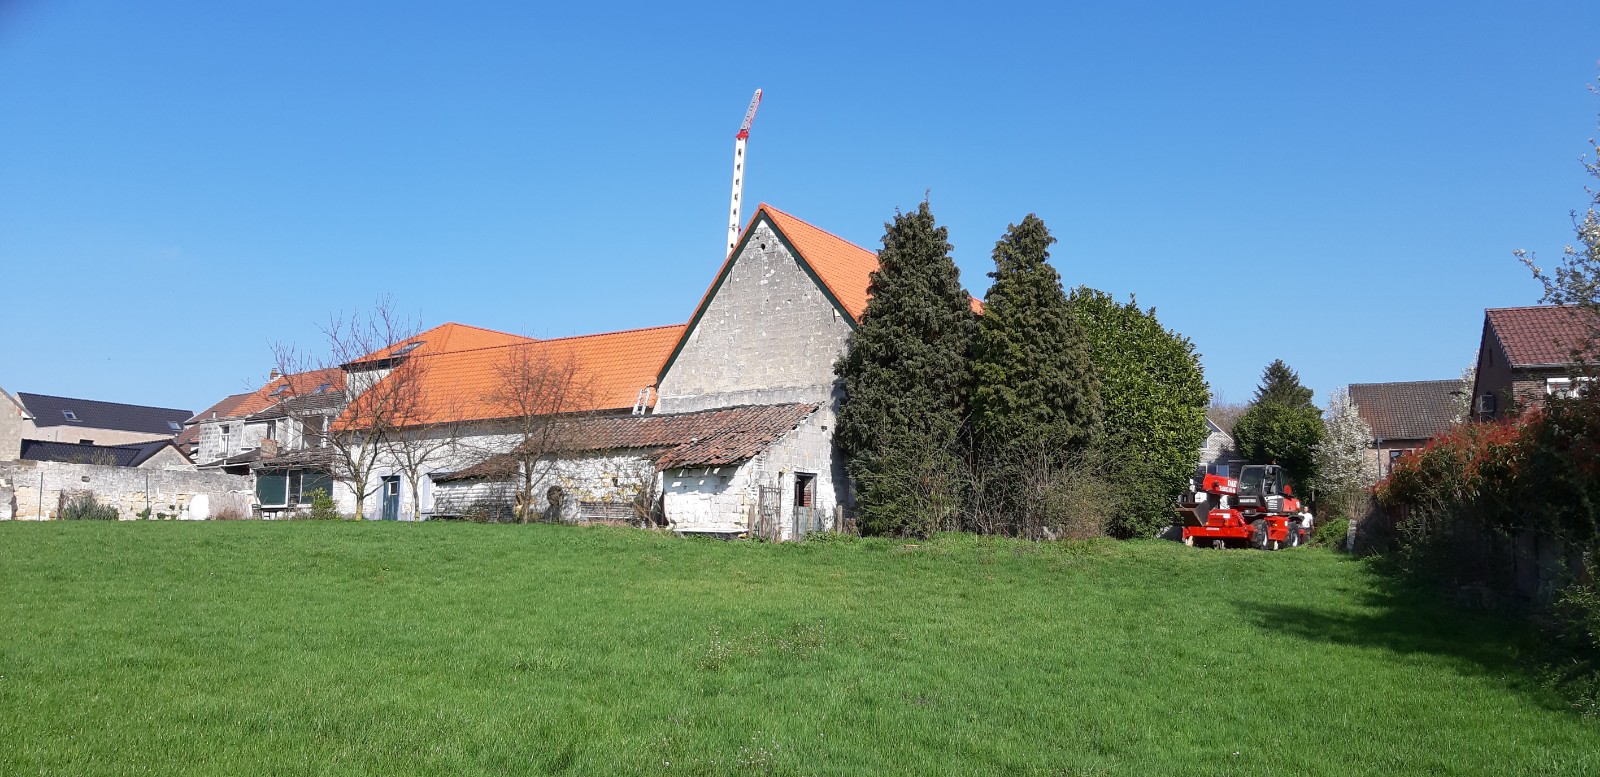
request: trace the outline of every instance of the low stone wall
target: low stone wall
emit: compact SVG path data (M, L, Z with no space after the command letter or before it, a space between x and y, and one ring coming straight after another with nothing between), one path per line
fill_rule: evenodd
M222 517L250 518L251 477L208 472L157 470L55 462L19 461L0 463L0 520L49 520L57 518L60 506L78 492L88 492L99 502L116 508L120 520L138 519L146 509L150 518L197 520Z

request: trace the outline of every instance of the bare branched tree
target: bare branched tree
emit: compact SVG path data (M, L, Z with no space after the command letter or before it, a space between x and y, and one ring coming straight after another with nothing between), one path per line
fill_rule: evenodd
M464 403L459 395L434 390L429 378L435 360L426 356L409 358L396 366L385 381L396 381L404 390L395 394L397 425L383 440L386 455L405 479L409 488L411 515L416 521L421 519L421 479L445 452L453 450L464 436Z
M286 381L287 389L275 398L292 408L295 400L312 395L322 388L321 382L293 379L296 375L341 368L345 377L345 405L317 441L326 449L330 474L352 488L356 520L365 518L366 499L375 493L378 483L373 475L379 459L388 449L388 441L407 425L408 415L417 408L416 393L421 390L419 371L405 366L411 361L408 346L420 331L418 322L396 312L392 298L380 297L370 311L359 311L344 317L334 314L322 328L325 349L316 355L296 349L293 345L274 344L276 370L292 378ZM313 419L303 411L296 420L307 426Z
M493 384L483 398L508 430L508 442L497 452L514 466L514 476L519 484L516 500L518 521L525 524L534 513L535 489L545 479L555 462L555 455L565 447L579 412L588 407L592 382L582 374L575 353L543 343L530 343L506 347L494 367Z
M1248 403L1231 402L1215 397L1207 409L1207 417L1225 432L1231 435L1234 424L1249 408Z

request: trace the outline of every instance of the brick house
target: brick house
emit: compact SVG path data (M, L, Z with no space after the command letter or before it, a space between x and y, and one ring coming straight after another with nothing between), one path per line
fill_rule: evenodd
M1443 380L1350 384L1348 390L1359 416L1370 426L1373 437L1368 441L1367 462L1379 479L1385 476L1397 458L1422 446L1431 438L1448 430L1459 418L1459 410L1464 404L1464 394L1469 390L1460 379Z
M1480 420L1496 420L1541 403L1544 397L1573 391L1585 379L1573 376L1574 354L1591 332L1600 331L1600 323L1591 312L1584 309L1554 306L1486 309L1475 382L1472 391L1474 417Z

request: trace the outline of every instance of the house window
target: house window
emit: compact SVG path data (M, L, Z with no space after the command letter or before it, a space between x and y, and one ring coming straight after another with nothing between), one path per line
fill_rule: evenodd
M312 415L302 418L302 424L303 448L322 447L325 441L324 436L327 424L327 417L322 415Z
M265 435L265 439L275 441L277 440L277 420L269 420L266 425Z
M1551 378L1546 380L1546 393L1552 397L1569 399L1577 397L1587 392L1588 377L1581 376L1577 378Z
M288 391L290 387L286 382L284 385L280 386L271 393L271 397L277 397L283 394Z
M797 473L795 475L795 500L794 505L798 507L814 507L814 486L816 475L811 473Z
M318 386L313 393L318 395L326 393L331 387L331 383L323 383Z
M181 432L181 426L178 422L169 420L167 423L170 430L174 432Z
M225 457L229 447L229 441L230 425L221 425L220 430L221 448Z
M94 441L91 439L79 439L77 444L84 445L93 445Z
M404 345L392 353L391 356L396 357L405 355L414 350L426 341L417 341Z
M61 410L66 420L71 421L78 421L80 420L76 415L74 411L68 410Z

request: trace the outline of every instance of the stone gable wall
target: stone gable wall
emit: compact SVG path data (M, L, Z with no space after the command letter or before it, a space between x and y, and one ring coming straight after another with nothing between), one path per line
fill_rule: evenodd
M657 413L670 413L739 405L831 401L834 391L833 363L844 353L851 327L764 220L759 223L658 387Z

